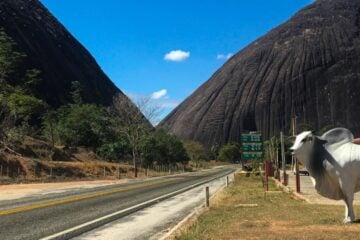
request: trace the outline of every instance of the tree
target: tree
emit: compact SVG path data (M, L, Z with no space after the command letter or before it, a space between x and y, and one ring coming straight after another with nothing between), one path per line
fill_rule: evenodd
M39 117L43 110L45 105L43 101L39 99L30 92L40 81L40 71L36 70L36 69L24 70L20 67L22 62L26 55L18 52L15 49L17 44L0 28L0 109L0 138L1 144L7 148L12 141L20 138L26 134L30 133L29 121L33 118Z
M150 134L142 137L139 148L140 153L142 161L142 164L147 167L148 166L152 165L156 160L160 160L162 158L161 154L161 150L159 149L159 145L157 140L155 136L155 134Z
M158 164L168 164L172 161L172 157L170 152L170 148L169 146L171 143L172 142L170 138L171 136L163 129L157 129L153 134L154 138L156 142L156 150L157 158L156 160Z
M131 149L131 153L133 162L134 172L134 177L137 177L138 173L138 163L139 149L142 137L148 132L152 130L152 126L140 111L141 110L127 98L123 95L119 95L114 98L113 105L110 109L111 118L114 129L119 135L124 135L129 143ZM147 106L142 106L140 107L144 108Z
M55 137L56 111L49 109L49 107L47 107L47 111L46 112L43 116L43 126L42 124L43 130L43 135L44 135L46 139L50 139L53 148L55 145Z
M266 141L264 143L265 156L266 160L268 160L276 164L277 164L277 152L279 148L280 143L280 139L274 136L273 137Z
M221 161L229 162L234 163L241 159L241 153L239 145L234 143L229 143L225 145L220 149L218 159Z
M210 149L210 158L214 160L217 160L219 153L219 147L216 143L215 145L212 145Z
M97 155L104 159L111 161L117 161L122 158L123 158L130 153L130 149L129 144L125 138L119 137L116 141L104 144L96 150Z
M187 163L190 159L184 146L182 142L175 136L170 135L169 148L170 161L169 162L170 164L173 163L179 162L183 164Z
M94 150L99 147L111 137L110 121L104 108L93 104L84 104L68 107L60 108L57 113L55 131L58 139L60 143L72 146L81 146L94 148Z
M207 159L206 152L204 146L200 143L194 141L188 140L184 142L184 146L189 157L191 161L195 162L196 166L198 166L198 165L201 160L205 160Z
M26 55L18 52L16 51L15 50L16 43L5 33L3 29L0 29L0 86L2 94L6 90L9 85L7 81L11 75L17 71L21 62Z
M29 95L20 90L15 90L15 91L4 98L3 100L5 104L8 108L10 113L14 118L15 123L20 120L24 120L28 121L31 116L32 115L41 113L44 108L45 105L43 101L31 95Z
M151 97L147 96L140 96L142 97L138 97L134 100L136 106L147 120L154 126L159 122L159 117L163 111L163 107L160 105L155 103Z
M185 149L182 142L175 136L168 134L164 129L158 129L143 137L142 141L141 139L140 150L141 156L143 160L143 164L147 166L155 162L162 164L166 164L169 165L177 163L181 163L185 164L189 159Z

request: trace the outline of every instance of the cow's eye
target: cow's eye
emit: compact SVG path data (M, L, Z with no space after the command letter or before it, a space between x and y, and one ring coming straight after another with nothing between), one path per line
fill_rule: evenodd
M301 141L302 143L306 142L306 139L304 139Z

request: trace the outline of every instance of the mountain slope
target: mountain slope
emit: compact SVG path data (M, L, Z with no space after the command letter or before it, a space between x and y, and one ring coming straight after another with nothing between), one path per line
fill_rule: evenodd
M82 89L82 95L84 102L106 105L110 105L115 94L120 94L124 96L120 90L116 87L100 68L93 57L89 53L57 20L38 0L0 0L0 26L17 44L17 50L27 55L23 68L28 69L36 68L41 71L41 76L42 81L36 89L36 94L50 105L56 107L67 103L71 101L70 93L72 82L79 81Z
M183 138L199 141L208 146L215 144L222 144L229 141L238 141L242 131L251 130L262 131L266 138L282 130L288 132L290 128L292 115L296 115L298 125L310 125L314 130L329 126L344 126L350 128L356 135L360 135L360 67L360 0L318 0L298 13L285 23L274 29L242 50L233 57L205 83L163 120L160 126Z

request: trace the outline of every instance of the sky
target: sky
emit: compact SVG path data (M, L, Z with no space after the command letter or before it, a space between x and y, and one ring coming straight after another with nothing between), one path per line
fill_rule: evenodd
M163 110L157 121L164 117L202 84L233 55L249 44L289 18L299 10L314 1L311 0L253 0L249 1L237 0L40 0L70 32L89 50L103 70L118 87L133 100L143 97L150 97L154 104L161 106Z

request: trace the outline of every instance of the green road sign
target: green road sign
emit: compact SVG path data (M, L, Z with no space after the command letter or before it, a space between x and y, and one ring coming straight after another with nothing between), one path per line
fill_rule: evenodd
M242 134L241 137L241 142L262 142L262 136L259 134Z
M247 143L242 143L242 150L245 151L263 151L263 144L261 143L251 143L245 142Z
M248 134L243 134L242 133L241 138L242 160L248 161L249 160L259 160L259 161L263 160L263 148L262 135L258 133L246 133Z
M261 152L243 152L242 155L242 159L245 160L263 160L263 153Z

